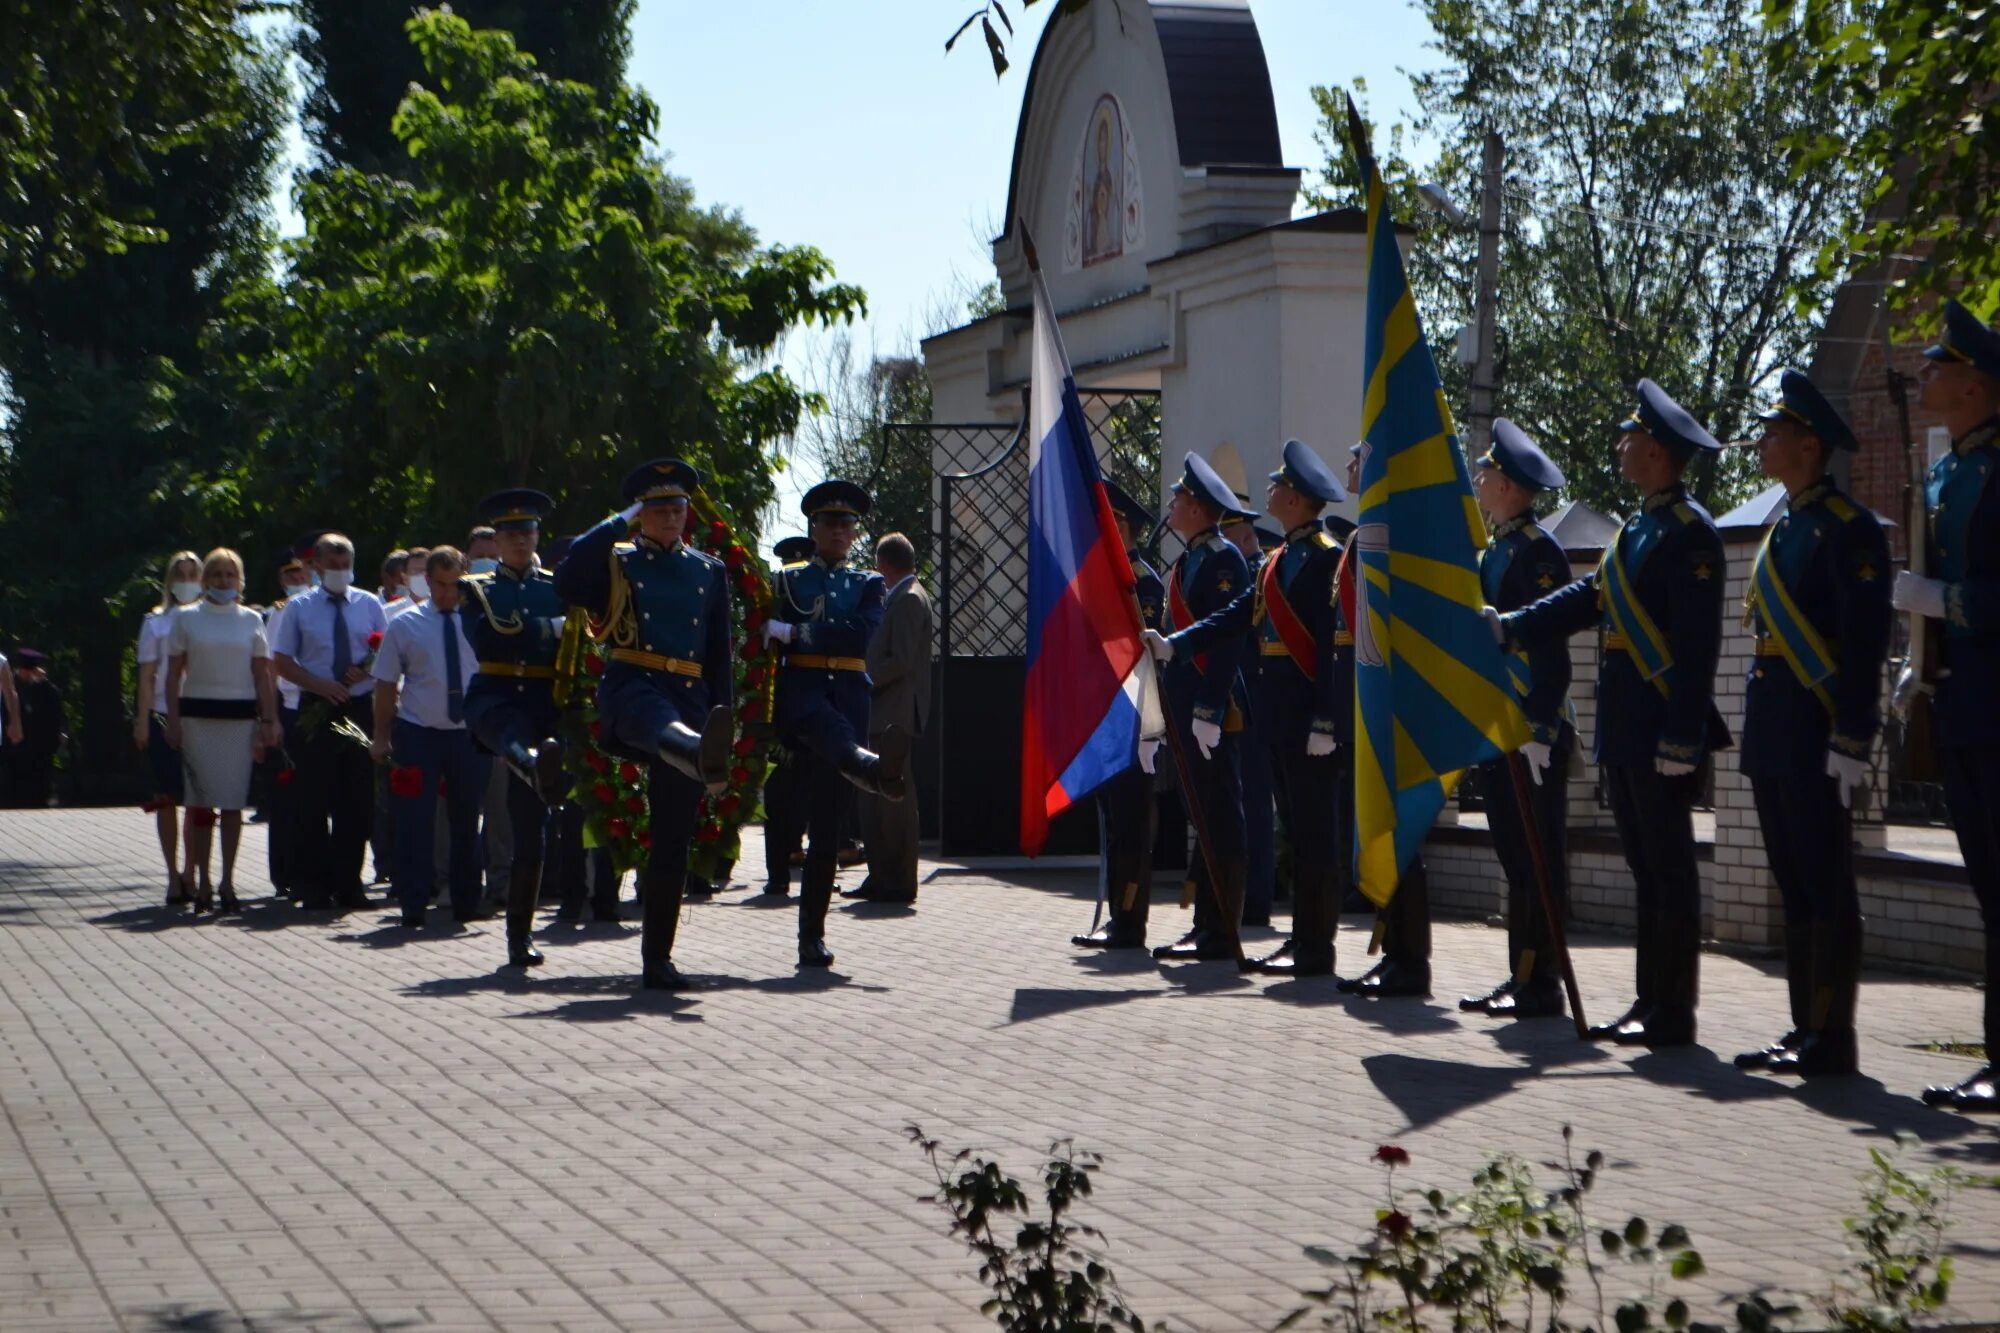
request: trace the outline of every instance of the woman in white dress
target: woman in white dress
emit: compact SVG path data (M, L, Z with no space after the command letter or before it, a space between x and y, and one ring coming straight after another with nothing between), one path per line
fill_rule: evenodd
M152 777L152 798L146 808L155 814L159 843L169 879L166 903L171 908L191 901L195 874L191 831L186 842L188 854L184 870L179 859L179 808L183 803L181 760L166 740L165 729L168 666L165 642L175 614L201 597L201 560L194 552L182 550L168 559L163 573L159 606L147 614L137 640L138 683L134 709L133 740L136 747L147 754ZM204 860L200 876L206 881L208 868Z
M253 765L267 747L281 744L270 655L261 615L239 603L245 574L239 555L222 547L210 552L202 566L203 600L174 617L167 641L169 660L167 739L181 753L186 803L194 812L188 836L196 863L204 866L217 811L222 821L221 911L232 912L239 908L232 877L241 834L242 812L248 802ZM210 907L209 885L204 880L193 906L198 913Z

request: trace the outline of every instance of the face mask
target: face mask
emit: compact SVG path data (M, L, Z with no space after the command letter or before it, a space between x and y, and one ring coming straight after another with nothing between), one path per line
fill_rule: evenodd
M203 585L198 581L177 581L171 584L171 594L177 603L183 605L191 604L202 595Z
M206 589L206 596L213 602L219 605L228 605L236 601L240 594L240 590L233 588L211 588Z
M496 558L487 557L470 560L469 572L473 574L484 574L494 572L499 567L499 562Z
M313 585L309 583L287 583L283 585L285 594L288 599L306 593Z
M408 593L413 600L423 600L430 596L428 582L426 576L418 575L411 578L408 584Z
M322 586L322 582L321 577L317 571L314 571L309 574L309 586L316 589Z
M330 592L337 594L345 593L351 587L353 575L350 569L324 571L320 578L322 586Z

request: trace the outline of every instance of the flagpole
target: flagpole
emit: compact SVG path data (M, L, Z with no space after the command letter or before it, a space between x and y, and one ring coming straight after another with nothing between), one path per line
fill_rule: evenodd
M1539 894L1550 937L1556 951L1566 992L1578 1037L1588 1040L1588 1027L1566 937L1566 930L1553 893L1539 825L1534 813L1528 787L1531 780L1526 759L1518 750L1509 753L1508 766L1536 877Z

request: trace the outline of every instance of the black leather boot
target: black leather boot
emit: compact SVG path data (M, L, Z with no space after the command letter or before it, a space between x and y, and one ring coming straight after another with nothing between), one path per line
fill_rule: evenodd
M711 796L727 787L730 750L733 740L733 726L729 709L718 706L710 709L700 733L677 721L667 727L658 744L657 751L662 761L703 786Z
M905 773L910 745L908 733L899 726L893 724L883 731L880 751L870 751L856 742L832 757L835 767L849 781L862 790L891 801L903 800L906 789Z
M545 957L532 943L534 916L538 903L542 872L541 865L516 862L510 875L506 908L506 930L509 954L508 966L533 967L543 964Z
M1810 1030L1811 1020L1809 1009L1814 982L1811 932L1807 925L1794 923L1787 919L1784 932L1786 977L1790 1012L1790 1029L1776 1041L1764 1047L1735 1055L1733 1062L1737 1068L1756 1069L1772 1067L1772 1062L1795 1051Z
M1770 1067L1776 1072L1795 1073L1803 1077L1837 1077L1858 1073L1858 1039L1855 1027L1863 928L1859 919L1821 923L1815 930L1813 1029L1783 1061L1774 1060Z
M643 911L641 942L642 970L641 987L645 989L680 990L693 988L691 983L671 962L683 897L685 865L655 867L650 856L639 876Z
M825 922L834 887L835 867L810 858L805 867L801 891L798 935L799 939L798 966L803 967L824 968L833 965L834 956L824 943Z

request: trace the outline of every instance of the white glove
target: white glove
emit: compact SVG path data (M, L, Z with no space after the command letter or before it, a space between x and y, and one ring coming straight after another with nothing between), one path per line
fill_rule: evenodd
M1945 590L1947 585L1942 581L1902 571L1897 574L1892 589L1892 605L1898 610L1914 613L1927 618L1942 618L1945 614Z
M1663 776L1672 777L1683 776L1695 772L1696 765L1685 762L1656 757L1655 762L1656 772Z
M1145 629L1143 635L1146 645L1156 659L1161 662L1172 661L1176 652L1175 646L1169 639L1152 629Z
M1215 748L1219 747L1222 735L1221 725L1216 722L1197 719L1190 724L1190 732L1204 760L1210 759Z
M1138 742L1137 757L1140 768L1146 775L1153 775L1156 770L1157 754L1162 742L1156 738L1142 739Z
M763 632L767 641L773 640L790 645L795 635L795 626L789 623L775 620L766 621Z
M1308 758L1323 758L1335 754L1337 742L1334 736L1320 732L1313 732L1307 737L1306 751Z
M635 518L643 507L643 501L635 501L627 507L619 512L617 516L628 523Z
M1529 768L1533 782L1538 786L1543 784L1543 775L1551 760L1551 746L1545 743L1530 740L1519 749Z
M1899 718L1907 719L1912 706L1922 690L1922 683L1913 668L1905 666L1898 675L1892 692L1891 703L1892 710Z
M1865 780L1868 772L1868 763L1836 750L1829 748L1825 772L1835 779L1843 807L1851 808L1852 797Z
M1507 638L1505 630L1502 624L1500 615L1496 609L1490 606L1482 607L1482 615L1489 626L1494 637L1496 644L1502 647L1506 646Z

